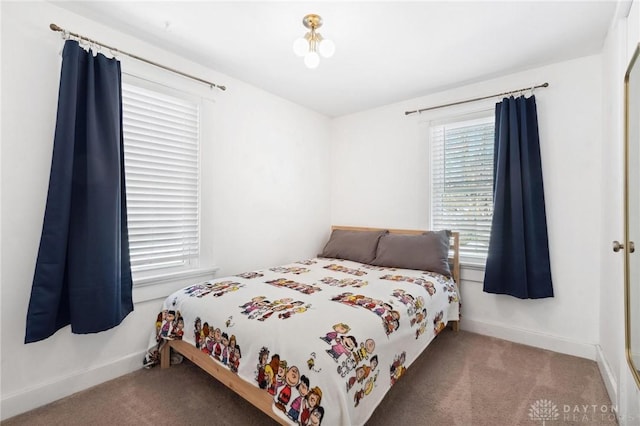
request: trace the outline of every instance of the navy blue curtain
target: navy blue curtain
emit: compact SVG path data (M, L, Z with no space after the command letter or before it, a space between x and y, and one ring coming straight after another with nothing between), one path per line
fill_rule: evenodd
M95 56L81 48L76 41L68 40L64 45L52 162L44 221L27 316L25 344L47 338L63 327L70 324L72 332L80 334L99 332L117 326L133 309L125 192L123 148L120 63L101 54Z
M494 178L494 207L489 248L484 281L484 291L489 293L504 294L523 299L532 299L553 297L541 162L539 144L536 103L534 95L528 98L522 96L506 98L496 105L495 119Z

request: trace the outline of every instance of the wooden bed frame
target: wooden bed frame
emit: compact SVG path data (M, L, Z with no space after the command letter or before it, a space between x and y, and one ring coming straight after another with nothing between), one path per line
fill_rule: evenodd
M160 350L161 368L164 369L170 367L170 349L178 352L257 408L282 425L290 425L287 421L278 416L273 410L273 396L256 386L240 378L224 366L216 362L212 362L210 356L188 343L181 340L167 340ZM459 232L452 232L450 244L450 255L449 260L453 278L460 287L459 236ZM332 226L331 230L376 231L387 228L358 227L345 226ZM418 230L387 229L391 233L414 235L421 234L426 231ZM459 320L457 321L448 321L454 331L459 331Z

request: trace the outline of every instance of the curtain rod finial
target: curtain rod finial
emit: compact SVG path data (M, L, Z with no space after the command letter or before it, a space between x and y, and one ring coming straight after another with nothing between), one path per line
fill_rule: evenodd
M49 26L52 31L63 31L63 29L54 23L51 23L50 26Z

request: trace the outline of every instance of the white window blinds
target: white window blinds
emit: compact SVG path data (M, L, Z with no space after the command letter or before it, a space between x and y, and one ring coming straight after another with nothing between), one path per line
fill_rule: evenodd
M494 119L492 114L478 119L459 121L430 126L430 136L432 167L432 195L431 208L433 229L447 229L460 231L460 252L462 256L477 258L486 258L490 233L493 203L493 162L494 140Z
M199 109L198 103L128 84L122 83L124 147L129 235L132 272L169 267L196 266L199 252Z

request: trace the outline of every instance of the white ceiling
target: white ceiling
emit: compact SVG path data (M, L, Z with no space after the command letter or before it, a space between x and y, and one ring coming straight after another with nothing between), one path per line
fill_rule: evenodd
M211 68L331 117L339 116L530 68L600 52L609 27L616 12L617 1L429 1L399 2L327 1L307 2L259 1L198 2L154 1L92 1L54 2L65 8L151 43L158 45ZM301 18L308 13L318 13L325 21L320 34L335 41L337 51L331 59L322 59L318 68L310 71L292 51L292 42L305 33ZM145 52L130 52L143 56Z

